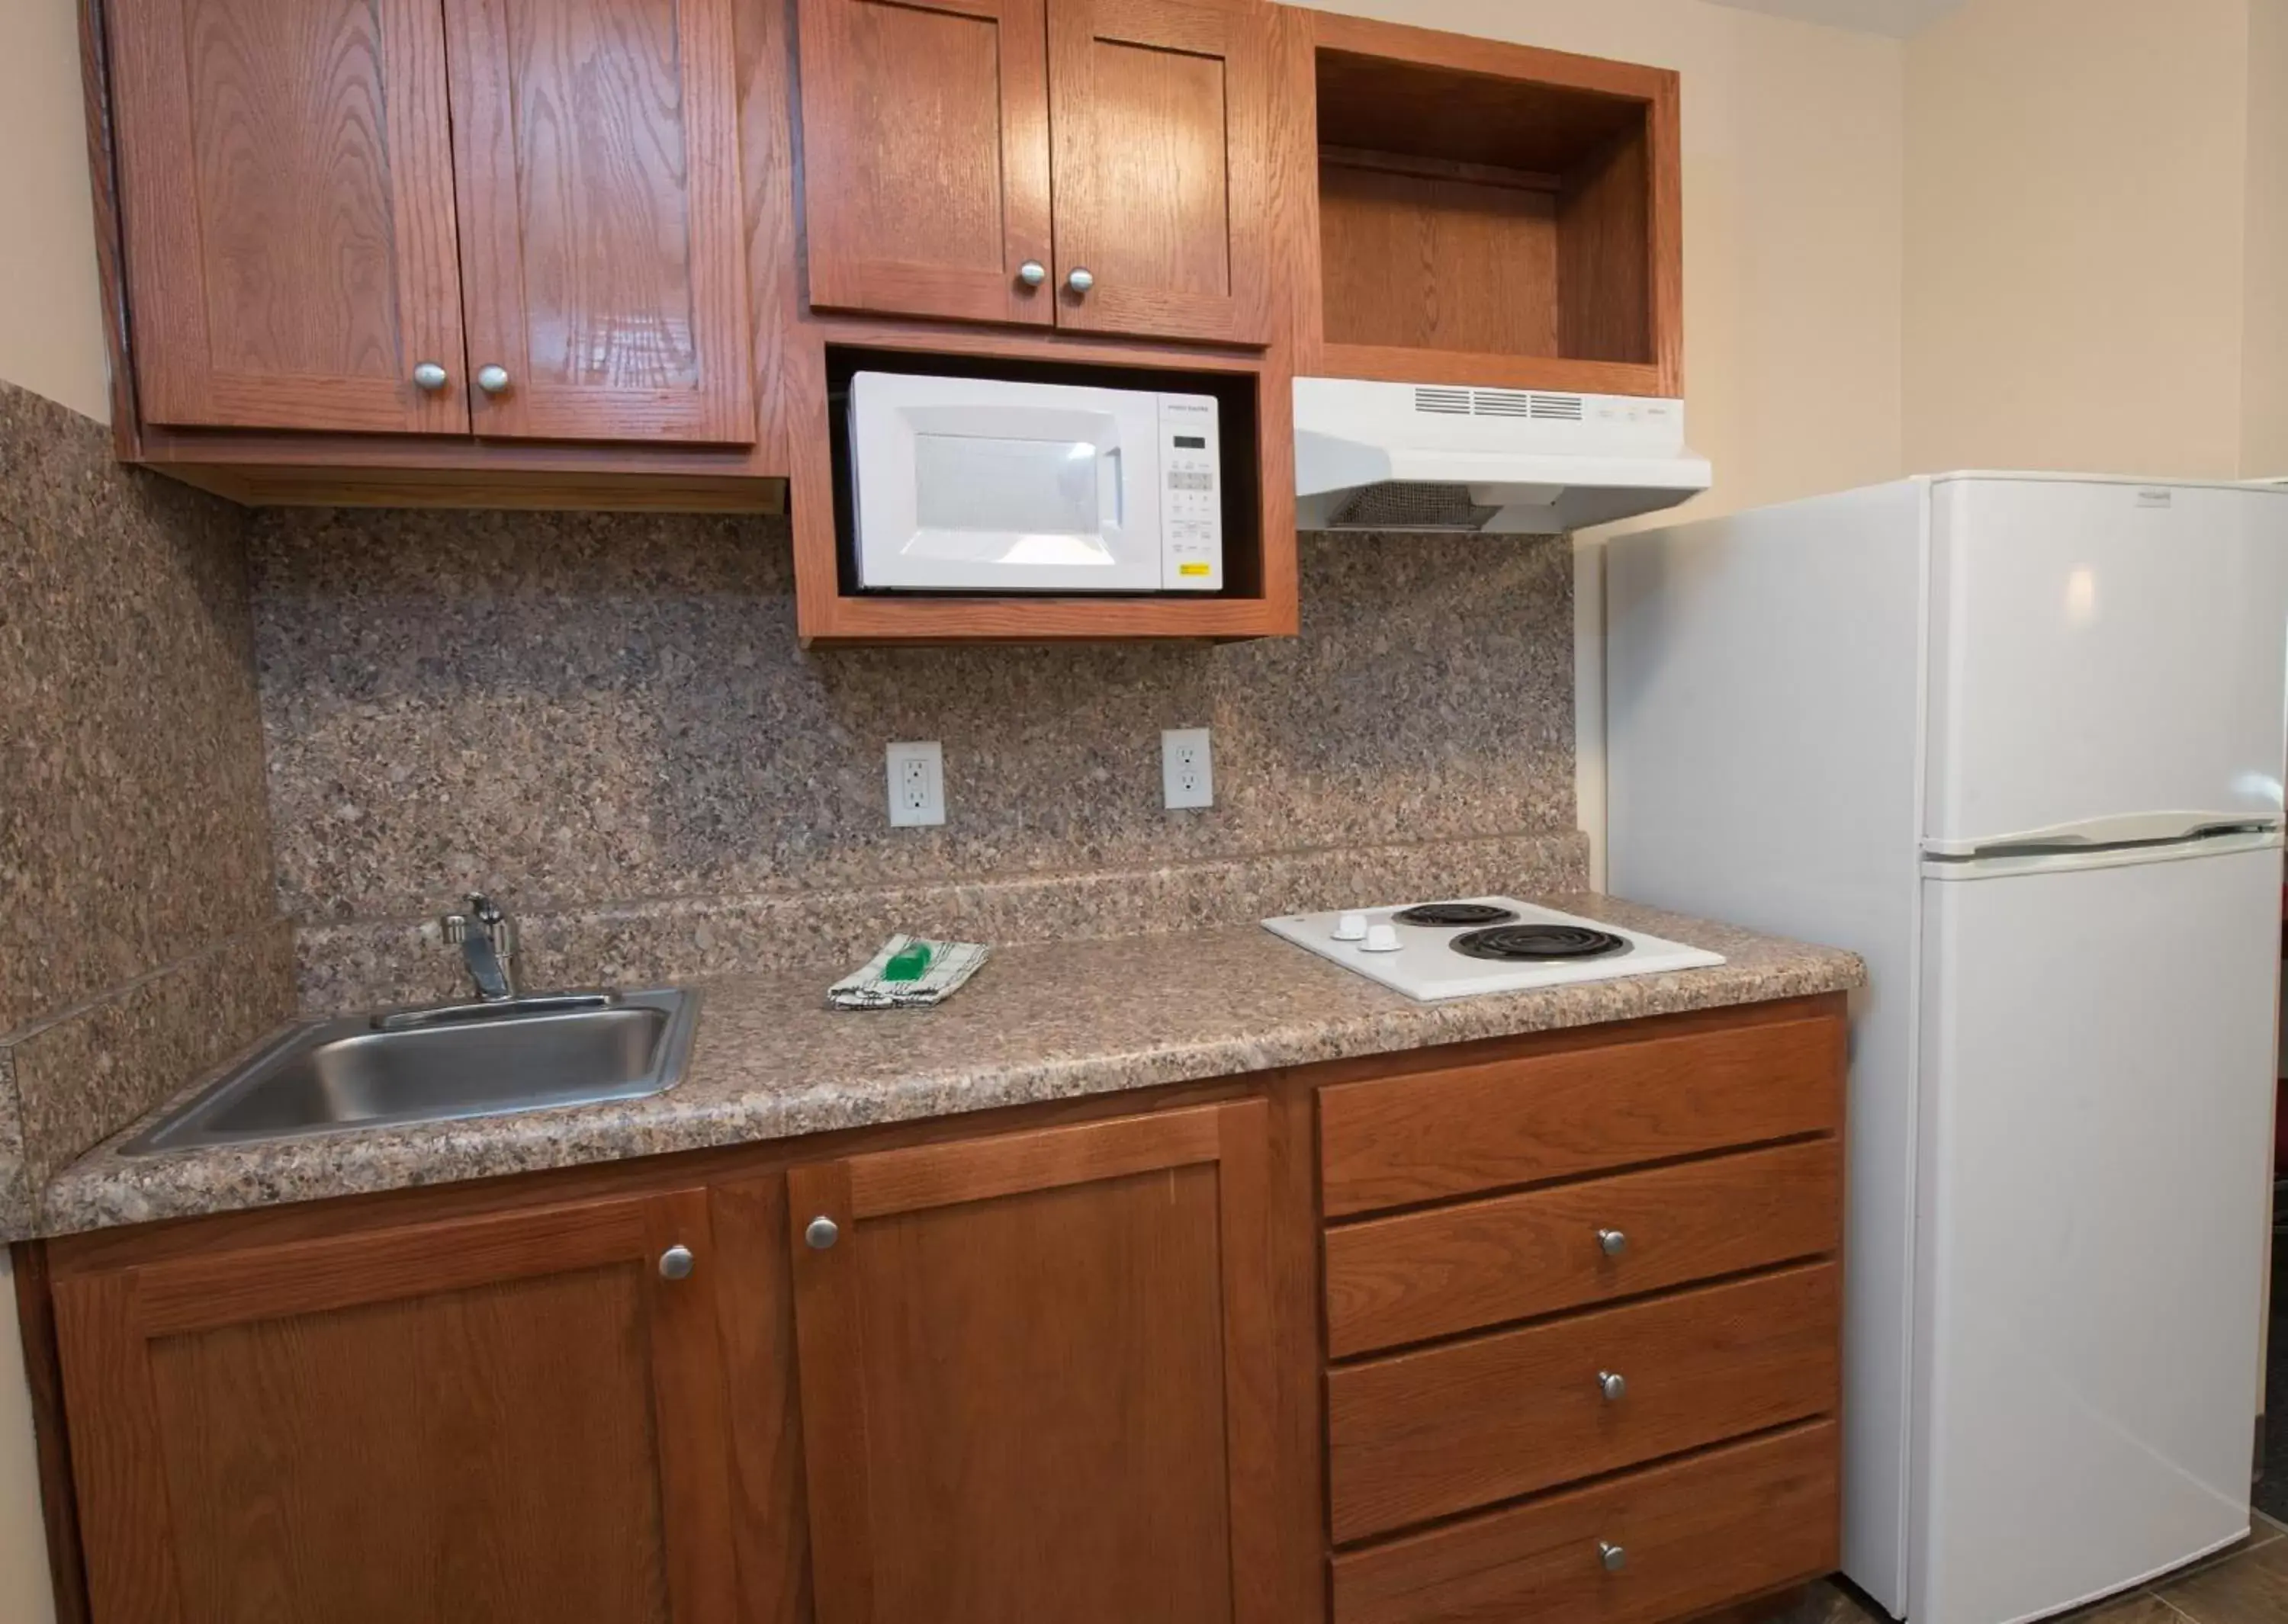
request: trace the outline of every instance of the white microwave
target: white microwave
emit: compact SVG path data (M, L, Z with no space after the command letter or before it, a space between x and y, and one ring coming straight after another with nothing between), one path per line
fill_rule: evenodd
M993 592L1214 591L1224 584L1218 400L1208 395L862 371L852 376L848 406L856 575L860 588Z

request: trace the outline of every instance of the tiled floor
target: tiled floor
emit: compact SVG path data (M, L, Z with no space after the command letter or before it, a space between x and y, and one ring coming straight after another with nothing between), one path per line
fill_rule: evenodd
M2057 1624L2288 1624L2288 1527L2258 1512L2253 1533L2244 1543L2165 1577L2135 1592L2062 1616ZM1888 1624L1884 1612L1839 1585L1823 1582L1771 1620L1771 1624Z

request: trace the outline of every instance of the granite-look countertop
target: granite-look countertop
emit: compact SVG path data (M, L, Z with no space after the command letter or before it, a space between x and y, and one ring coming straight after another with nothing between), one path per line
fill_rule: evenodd
M40 1194L39 1230L51 1235L155 1220L775 1139L1469 1041L1847 989L1863 983L1863 966L1853 954L1783 940L1593 895L1537 898L1553 906L1720 952L1725 966L1419 1004L1250 925L1194 932L1004 948L949 1002L928 1010L838 1011L825 1006L824 987L849 966L705 981L691 1061L679 1085L648 1098L433 1124L353 1129L273 1142L123 1158L117 1146L153 1119L146 1118L64 1169Z

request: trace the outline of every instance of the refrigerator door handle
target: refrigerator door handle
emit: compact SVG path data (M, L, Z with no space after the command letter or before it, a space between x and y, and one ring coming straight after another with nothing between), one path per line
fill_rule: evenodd
M2042 828L1956 840L1925 839L1921 848L1925 858L1961 860L2054 852L2081 852L2112 847L2145 846L2254 831L2278 831L2282 826L2280 816L2255 814L2246 810L2225 811L2168 811L2116 815Z
M2244 852L2282 848L2284 839L2280 826L2267 824L2208 830L2181 838L2075 847L2026 847L1988 849L1960 857L1925 852L1919 868L1926 880L1962 881L1999 878L2032 874L2082 871L2218 857Z

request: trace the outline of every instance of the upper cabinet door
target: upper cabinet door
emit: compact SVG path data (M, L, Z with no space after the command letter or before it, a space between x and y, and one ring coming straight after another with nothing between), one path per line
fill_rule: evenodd
M814 307L998 322L1048 323L1053 318L1048 97L1043 0L800 0L799 51L810 302Z
M1271 7L1259 0L1050 0L1049 55L1056 207L1058 324L1078 330L1249 344L1267 343Z
M176 425L449 433L467 429L443 31L434 0L113 0L109 19L111 85L139 412L146 422Z
M733 29L729 0L444 0L452 63L453 139L459 202L473 427L480 435L748 443L756 438L741 219Z

